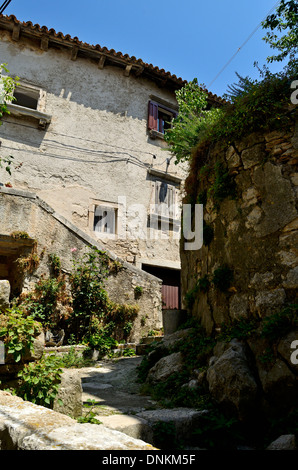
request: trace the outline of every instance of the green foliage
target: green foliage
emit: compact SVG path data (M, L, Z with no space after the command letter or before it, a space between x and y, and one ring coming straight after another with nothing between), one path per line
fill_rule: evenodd
M88 409L88 412L83 416L78 417L77 420L80 423L103 424L96 418L96 413L93 412L93 410L96 405L96 404L95 400L91 400L89 398L85 404L84 402L84 407Z
M55 254L54 253L50 253L48 259L49 257L49 262L52 273L53 276L57 278L61 273L61 261L59 257Z
M230 450L236 448L236 444L243 443L241 437L237 420L234 418L228 417L216 409L213 409L200 418L200 426L193 430L193 434L198 446L208 449L206 450Z
M241 76L237 71L236 74L237 78L238 76L238 82L230 85L228 85L227 92L223 97L225 97L223 98L232 102L237 98L248 93L249 93L250 90L253 83L253 82L251 78L247 76L245 77Z
M19 305L26 313L42 323L45 328L57 328L61 322L65 321L72 314L71 299L66 290L66 285L65 276L60 275L58 278L41 278L35 285L34 289L29 293L21 295L19 301Z
M196 327L192 328L186 338L176 344L174 348L174 352L180 351L183 356L186 369L189 372L196 368L203 368L207 366L208 360L212 354L212 351L216 343L214 337L206 335L205 329L198 324Z
M53 402L58 392L58 390L61 379L62 370L60 366L60 358L54 355L47 356L43 356L39 361L26 364L23 370L19 372L18 376L20 380L20 384L16 390L17 395L27 401L31 401L33 403L50 408L53 406Z
M179 449L179 444L177 440L176 430L175 423L170 421L169 422L157 421L153 426L154 439L154 443L157 448L163 449L172 448Z
M225 265L216 269L213 274L212 281L215 287L221 291L224 292L228 290L231 285L231 283L233 279L233 274L232 270L227 266Z
M270 47L277 50L277 55L270 56L266 59L270 63L276 61L281 61L288 57L290 65L296 61L295 57L298 51L298 4L297 0L291 0L289 1L281 0L275 12L267 17L265 21L262 24L263 29L268 29L271 31L268 31L263 39L270 45ZM286 34L281 35L282 32Z
M4 165L6 171L10 176L11 174L11 168L13 161L14 157L10 155L11 156L3 157L0 156L0 167L1 169ZM1 120L0 122L1 124Z
M269 418L266 424L266 432L264 438L264 448L267 448L268 445L280 435L293 434L297 437L298 435L298 408L297 403L293 405L291 410L283 415L278 417L273 417Z
M15 362L20 362L25 353L29 351L33 352L34 339L42 330L41 324L35 321L33 316L28 316L24 314L24 312L16 307L6 310L4 314L0 315L0 338L5 344L7 354L12 354Z
M14 90L18 83L18 76L14 79L8 75L9 71L6 64L1 63L0 66L0 127L2 124L2 119L4 114L7 113L8 115L7 103L11 102L15 99L13 95ZM11 175L11 168L14 157L10 155L11 156L1 157L0 155L0 168L4 166L6 171Z
M165 132L165 141L169 144L169 149L176 158L176 163L185 161L189 159L192 149L197 143L201 135L203 135L210 124L214 122L221 111L217 109L207 110L208 103L207 98L207 92L200 87L196 78L189 82L182 88L175 93L179 108L178 116L172 120L172 127Z
M263 319L262 332L262 336L272 341L275 341L280 338L284 336L291 331L298 327L298 304L291 304L286 307L279 312L272 314L268 316Z
M217 340L229 342L233 339L245 340L251 336L255 331L259 323L253 318L240 317L240 318L234 320L229 322L223 323L221 326L221 332Z
M207 275L203 277L198 279L196 282L195 286L186 293L184 298L187 308L191 310L194 304L196 298L199 292L207 292L210 286L210 281Z
M215 203L217 205L223 200L228 197L235 197L236 193L236 186L233 178L230 174L228 169L224 165L221 161L216 161L214 168L214 173L215 179L213 184L208 190L208 195L212 196Z
M10 237L11 237L16 240L21 239L30 239L30 237L28 233L24 231L15 231L10 233Z
M126 357L131 357L136 355L136 353L134 349L130 348L125 348L123 352L123 356Z
M88 332L90 323L92 317L103 318L108 302L108 297L104 286L104 282L108 273L108 259L107 255L99 250L94 248L83 256L80 260L74 262L74 268L70 278L71 290L73 302L73 312L71 330L77 334L77 341L81 341Z
M88 334L86 334L84 338L84 342L88 345L89 351L87 349L85 354L88 355L90 351L95 350L99 351L99 356L103 357L110 354L112 349L117 348L118 342L112 336L115 329L115 322L110 322L104 326L98 319L93 319L90 325Z
M142 294L143 292L143 288L140 286L136 286L134 289L134 293L136 298L139 298Z
M90 360L81 355L76 351L74 346L72 346L69 351L61 356L60 366L63 368L77 368L84 367L90 365Z

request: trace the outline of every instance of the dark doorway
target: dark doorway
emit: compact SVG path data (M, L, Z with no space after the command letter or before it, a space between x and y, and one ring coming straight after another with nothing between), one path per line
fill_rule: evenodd
M143 270L159 278L163 281L162 288L162 295L163 309L181 309L180 292L180 270L174 269L165 268L151 265L143 264L142 267Z

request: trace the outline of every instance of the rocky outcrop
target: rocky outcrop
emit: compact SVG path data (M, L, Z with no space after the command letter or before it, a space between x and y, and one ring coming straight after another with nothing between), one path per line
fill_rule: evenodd
M209 367L207 373L207 379L209 386L209 391L214 400L227 411L237 415L240 420L245 419L255 413L258 396L258 386L250 366L247 349L244 344L234 339L229 345L227 349L218 357L214 356L211 358Z

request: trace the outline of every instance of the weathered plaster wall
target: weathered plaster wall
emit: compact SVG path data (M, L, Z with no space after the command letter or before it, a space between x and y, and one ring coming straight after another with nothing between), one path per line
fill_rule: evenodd
M192 310L193 315L201 320L209 333L220 327L221 323L242 317L248 318L254 315L262 317L280 310L285 304L297 301L298 271L297 167L298 161L298 122L296 113L296 120L290 128L265 134L258 133L251 135L222 152L216 148L210 151L209 158L211 165L218 160L222 160L226 165L236 184L236 197L224 199L216 210L211 197L204 208L204 220L214 230L214 237L209 246L204 245L199 251L182 251L182 278L184 295L192 289L197 281L207 275L210 281L216 268L227 265L233 273L233 280L227 292L222 292L211 283L207 292L197 292ZM196 194L212 185L212 180L207 182L199 181Z
M21 80L46 90L46 113L52 114L52 121L46 130L37 129L36 124L28 119L8 117L1 129L2 148L4 153L13 155L16 163L22 163L21 169L13 172L11 177L1 174L1 179L5 184L9 179L14 187L35 192L63 216L93 237L94 233L90 227L90 208L95 200L117 203L118 196L126 196L128 205L141 204L148 209L151 201L151 178L147 171L150 166L184 177L184 170L174 165L172 159L168 167L166 160L171 155L163 150L165 144L162 140L150 138L147 129L148 100L152 94L176 105L174 94L144 78L132 76L124 77L123 70L107 65L102 71L91 60L79 58L73 62L67 53L61 50L42 51L28 40L13 42L7 33L1 32L0 51L1 61L7 63L11 74L19 76ZM150 257L163 262L170 261L179 267L179 250L178 241L171 232L168 240L162 240L158 230L158 240L140 243L136 240L107 240L107 246L129 261L138 264L138 260Z
M26 232L31 238L36 239L38 243L37 248L40 262L36 270L31 274L26 273L23 282L23 291L28 291L32 289L37 281L43 275L49 276L50 268L48 261L48 255L53 253L60 257L63 271L67 274L71 272L74 261L90 250L90 246L95 246L99 249L107 252L111 260L116 260L123 265L123 269L117 274L110 275L106 282L106 288L110 298L118 303L139 305L140 309L131 333L130 340L138 342L142 336L146 336L150 330L162 328L161 297L161 281L155 277L140 270L109 252L87 235L60 215L33 193L7 188L0 188L0 235L9 235L13 232L18 231ZM142 295L136 300L134 290L135 286L143 286Z

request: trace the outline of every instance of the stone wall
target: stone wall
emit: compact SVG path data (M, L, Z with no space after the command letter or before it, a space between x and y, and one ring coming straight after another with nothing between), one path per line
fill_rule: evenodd
M298 265L297 169L298 161L298 122L296 114L291 127L264 134L255 133L224 150L218 145L206 149L196 157L201 159L199 165L186 182L193 200L202 201L203 194L206 198L204 208L204 243L201 249L194 251L182 251L182 287L185 306L191 314L203 327L204 334L216 342L207 363L207 388L212 398L228 412L236 413L241 420L260 419L263 413L284 416L297 406L298 378L298 367L293 355L298 338L297 307ZM220 175L208 170L220 162L225 171Z
M297 203L298 126L297 118L292 127L265 134L253 134L223 151L218 146L208 150L208 164L212 166L217 161L222 161L228 170L236 191L234 195L223 199L217 206L213 197L209 197L204 207L204 221L213 232L213 238L208 246L205 241L200 251L182 251L182 269L183 297L195 287L198 280L207 277L211 282L206 292L200 291L193 297L192 315L201 320L208 333L220 328L221 323L241 317L257 316L261 318L280 309L288 303L297 300L298 274L297 242L298 232ZM231 270L232 280L225 292L215 287L212 281L214 271L224 266ZM199 177L195 190L197 196L205 190L209 190L214 182L211 175L208 180Z
M34 194L27 192L1 187L0 192L0 235L7 236L16 231L26 232L33 239L37 240L37 254L39 258L39 263L33 271L24 273L21 285L22 292L30 291L43 275L47 276L51 273L48 258L48 254L55 254L60 258L62 271L67 275L72 270L73 262L79 258L93 246L107 253L111 261L115 261L123 267L120 271L109 276L106 282L106 289L111 299L119 303L139 305L140 309L131 333L130 340L137 343L143 335L147 335L148 331L154 329L160 329L162 325L161 298L161 281L155 277L118 258L61 216ZM11 297L19 294L20 284L14 285L15 277L22 274L15 269L11 281ZM137 285L143 287L142 294L136 298L134 289ZM5 250L1 253L1 243L7 239L3 236L4 240L0 240L0 255L4 260Z

